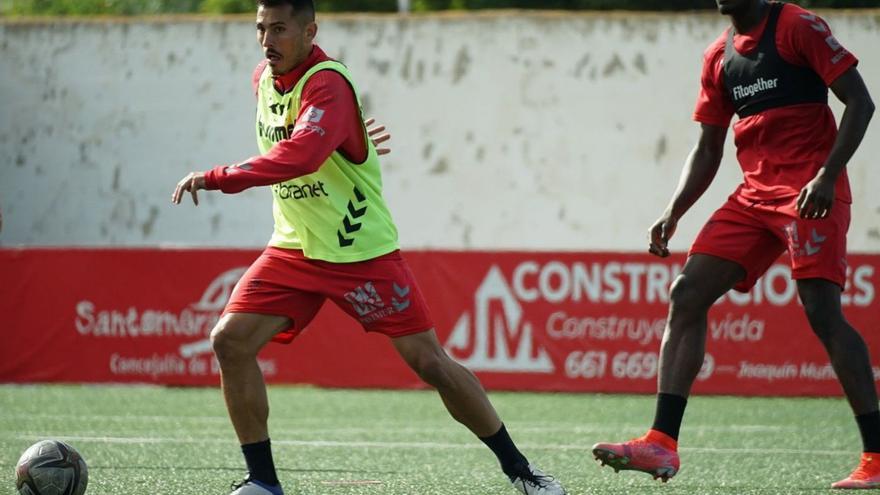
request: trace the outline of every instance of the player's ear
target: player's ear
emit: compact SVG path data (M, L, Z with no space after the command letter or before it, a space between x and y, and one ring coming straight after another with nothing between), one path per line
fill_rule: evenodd
M309 22L305 27L305 34L306 38L309 42L313 41L317 34L318 27L316 22Z

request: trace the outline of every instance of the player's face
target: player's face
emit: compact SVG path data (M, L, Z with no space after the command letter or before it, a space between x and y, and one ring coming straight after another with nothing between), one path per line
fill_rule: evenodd
M317 27L314 22L303 23L301 18L295 15L291 5L287 4L276 7L259 6L256 21L257 38L267 59L273 75L279 75L287 73L307 58L311 50Z
M724 15L732 15L747 11L753 4L758 2L760 0L716 0L716 2L719 12Z

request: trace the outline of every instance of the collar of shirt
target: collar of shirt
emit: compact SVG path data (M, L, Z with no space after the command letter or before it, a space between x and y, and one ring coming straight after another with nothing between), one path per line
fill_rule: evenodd
M305 73L316 64L330 59L322 49L317 45L313 45L312 49L308 57L301 63L287 73L274 78L274 86L279 92L283 94L293 89Z

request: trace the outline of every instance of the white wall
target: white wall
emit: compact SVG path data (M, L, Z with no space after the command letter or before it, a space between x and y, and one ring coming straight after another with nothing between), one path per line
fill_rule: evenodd
M351 67L366 97L367 111L392 129L394 151L384 163L387 198L399 224L404 248L583 250L644 250L646 231L670 197L683 162L698 132L690 118L698 85L702 51L725 27L726 18L716 14L545 14L502 12L435 16L327 16L320 20L319 44ZM250 75L260 56L249 16L225 19L175 19L87 22L0 22L0 205L4 218L1 245L143 245L262 246L271 232L270 196L267 190L252 190L236 197L208 192L199 208L169 205L175 182L187 172L243 159L255 153ZM880 120L876 120L849 169L856 198L849 245L853 251L880 252ZM841 42L861 58L860 71L880 103L880 17L877 12L823 12ZM685 218L671 247L684 251L702 223L736 185L740 175L729 140L723 168L706 197Z

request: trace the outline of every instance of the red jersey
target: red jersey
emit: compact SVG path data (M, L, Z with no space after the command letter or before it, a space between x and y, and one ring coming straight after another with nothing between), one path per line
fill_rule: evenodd
M319 108L324 111L320 127L310 126L298 128L289 138L279 142L265 155L252 157L244 161L247 165L235 167L220 166L206 172L206 189L219 189L227 193L235 193L251 187L275 184L313 173L337 150L348 159L358 164L367 158L367 144L354 91L342 75L332 69L316 72L306 83L302 91L301 112L296 121L302 120L302 113L312 108ZM291 91L310 68L319 63L330 59L316 44L307 59L288 73L275 78L274 84L277 91L284 93ZM267 62L262 61L253 73L254 93Z
M814 178L828 156L837 136L836 122L829 106L822 103L808 103L773 108L739 119L734 125L734 131L737 157L744 174L744 181L733 194L755 201L777 200L797 196L805 185ZM836 41L824 20L796 5L786 4L782 8L776 28L776 49L783 60L792 65L810 68L829 86L848 69L857 64L857 59ZM705 50L700 90L693 119L707 125L727 127L735 112L724 82L724 53L730 27ZM756 49L767 26L768 16L750 32L734 35L733 46L738 53L746 54ZM851 203L851 194L845 169L836 183L836 199Z

